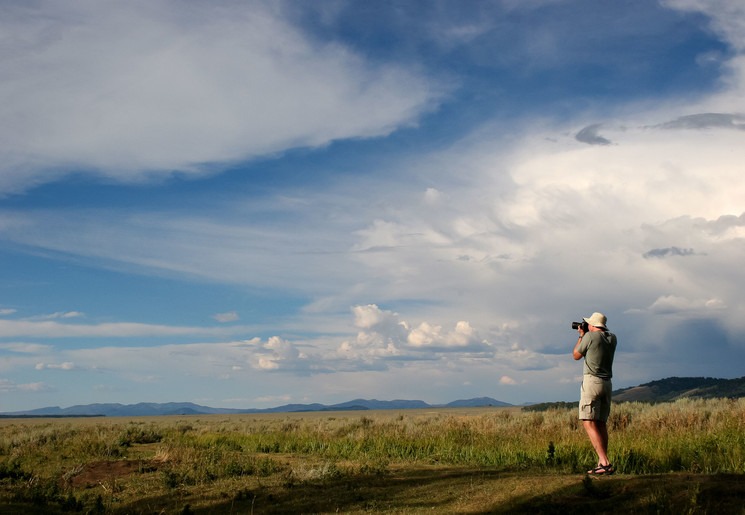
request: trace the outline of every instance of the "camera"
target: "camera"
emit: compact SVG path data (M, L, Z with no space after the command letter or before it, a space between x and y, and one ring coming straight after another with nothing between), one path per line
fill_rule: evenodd
M580 328L585 332L588 332L589 328L587 322L583 321L584 322L572 322L571 326L573 330L576 330Z

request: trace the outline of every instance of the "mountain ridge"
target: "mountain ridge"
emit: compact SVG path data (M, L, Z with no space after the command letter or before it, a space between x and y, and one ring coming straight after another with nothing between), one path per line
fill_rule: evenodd
M188 402L149 403L145 402L124 405L119 403L97 403L85 405L76 405L65 408L56 406L13 412L0 413L1 418L26 417L80 417L103 416L110 417L127 416L201 415L216 414L285 413L323 411L350 411L435 408L444 407L472 407L491 406L506 407L514 405L488 397L456 400L446 404L429 404L420 400L408 400L400 399L385 401L374 399L354 399L346 402L330 405L317 403L303 404L288 404L271 408L257 409L216 408ZM641 384L637 386L618 389L613 392L613 401L618 402L668 402L684 398L736 398L745 397L745 377L733 379L722 379L707 377L674 377L676 376ZM534 403L532 408L564 404L569 405L573 403L555 402L553 403Z
M134 404L106 403L97 403L85 405L76 405L65 408L56 406L12 412L0 413L0 417L46 417L103 416L107 417L130 416L200 415L220 414L281 413L323 411L353 411L399 409L415 409L445 407L511 406L511 404L487 397L459 400L446 404L431 405L421 400L400 400L382 401L375 399L357 399L333 405L326 405L318 403L304 404L288 404L271 408L260 409L256 408L243 409L227 408L215 408L187 402L151 403L142 402Z

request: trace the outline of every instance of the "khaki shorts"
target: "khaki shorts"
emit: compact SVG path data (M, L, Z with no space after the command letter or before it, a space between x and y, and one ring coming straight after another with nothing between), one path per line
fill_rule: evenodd
M604 379L589 375L584 375L581 387L581 396L579 406L579 419L586 420L594 420L606 422L609 416L610 412L612 389L612 384L610 379Z

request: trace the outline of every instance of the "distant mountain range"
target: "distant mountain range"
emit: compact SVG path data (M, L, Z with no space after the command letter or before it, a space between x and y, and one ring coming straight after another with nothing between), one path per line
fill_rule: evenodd
M214 408L188 402L121 404L116 403L77 405L66 408L50 407L7 413L0 413L0 417L62 417L85 416L105 416L109 417L128 416L200 415L215 414L307 412L320 411L347 411L432 408L441 407L451 407L512 406L510 404L486 397L471 399L459 400L443 405L431 405L421 400L396 400L388 401L357 399L339 404L329 405L315 403L311 404L289 404L269 409L242 409Z
M307 404L291 404L265 409L242 409L214 408L188 402L121 404L115 403L79 405L66 408L52 407L6 413L0 413L0 417L48 417L103 416L109 417L130 416L199 415L218 414L311 412L324 411L348 411L437 408L442 407L477 407L490 406L505 407L513 405L487 397L481 397L472 399L458 400L447 404L431 405L421 400L396 400L388 401L357 399L335 405L326 405L317 403ZM685 378L672 377L613 391L613 400L617 402L631 401L654 402L663 402L672 401L682 398L736 398L745 397L745 377L737 379L720 379L704 377L691 377ZM573 403L558 402L536 404L531 407L538 409L561 405L571 406Z

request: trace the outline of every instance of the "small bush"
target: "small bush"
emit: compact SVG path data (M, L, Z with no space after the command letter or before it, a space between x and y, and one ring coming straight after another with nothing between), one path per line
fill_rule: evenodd
M196 484L196 480L193 474L189 471L183 471L183 472L170 469L166 469L161 472L161 484L168 489L174 489L183 486L190 486Z
M20 463L16 461L11 460L7 461L0 462L0 479L23 480L30 478L31 474L27 472L22 469Z
M134 444L147 444L160 442L163 438L162 433L152 428L146 430L132 426L126 429L119 437L117 441L117 444L122 447L128 447Z

